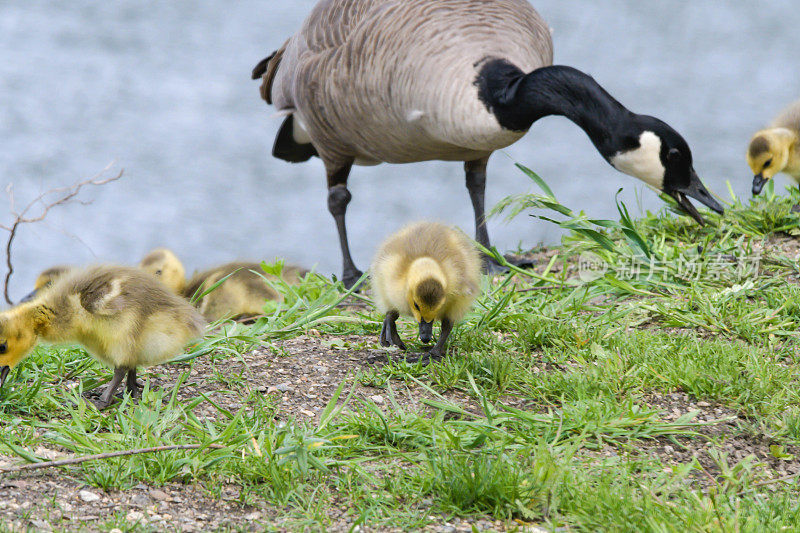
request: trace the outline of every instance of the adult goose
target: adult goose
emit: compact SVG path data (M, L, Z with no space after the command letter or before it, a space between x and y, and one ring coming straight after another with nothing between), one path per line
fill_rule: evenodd
M318 155L325 165L328 187L328 207L336 222L343 258L343 281L349 286L361 276L349 253L344 214L351 197L346 184L352 164L405 163L429 160L464 161L467 187L474 209L477 242L488 247L489 238L484 221L484 197L487 161L492 153L519 140L537 119L550 115L564 115L583 129L604 158L618 170L634 176L672 196L685 211L702 224L703 220L686 196L693 197L715 211L723 211L702 184L693 168L691 151L683 138L669 125L653 117L631 113L588 75L568 66L552 66L552 42L548 26L526 0L319 0L298 32L253 69L253 79L262 79L261 96L286 116L274 143L273 156L296 163Z

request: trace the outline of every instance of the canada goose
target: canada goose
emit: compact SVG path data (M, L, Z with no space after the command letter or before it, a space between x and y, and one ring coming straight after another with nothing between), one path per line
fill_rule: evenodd
M343 281L350 287L361 275L350 255L344 218L351 195L346 186L352 164L402 163L437 160L465 161L466 184L473 205L477 242L489 248L489 238L484 219L484 197L487 161L492 153L519 140L537 119L550 115L562 115L582 127L602 156L616 169L636 177L672 196L685 211L702 225L703 219L686 197L693 197L720 214L724 211L703 186L694 169L690 147L676 131L659 119L630 112L588 75L568 66L552 66L552 41L548 27L529 3L523 0L325 0L318 2L298 32L252 70L253 79L262 79L261 96L287 116L277 134L272 155L290 162L302 162L317 154L322 159L327 173L328 207L336 222L343 259Z
M134 395L138 394L135 368L165 362L180 352L188 342L202 334L205 321L187 301L173 294L149 275L138 269L118 266L99 266L81 270L73 270L57 279L50 288L44 291L31 301L0 313L0 387L12 368L18 364L40 340L53 343L76 342L84 346L95 358L114 367L113 378L96 404L100 408L107 407L123 378L127 375L127 390Z
M265 279L275 279L277 277L265 274L259 263L233 262L195 274L189 281L183 295L189 298L194 298L208 290L216 283L226 277L225 281L211 292L199 298L195 304L206 319L214 321L224 318L237 318L250 317L262 314L266 300L282 301L282 296L266 283ZM297 283L307 271L299 267L286 265L283 269L281 276L283 280L289 283Z
M71 270L74 267L62 265L58 265L47 269L40 273L34 283L34 290L21 299L20 303L26 302L31 300L41 291L51 286L55 280Z
M139 267L155 276L165 285L177 294L182 294L186 285L186 275L184 267L182 263L172 251L166 248L157 248L147 253L140 263Z
M481 259L474 246L464 234L454 229L438 223L420 222L406 227L388 238L380 247L373 262L371 273L377 307L385 316L380 336L381 346L394 344L403 350L407 348L398 335L396 321L400 315L412 316L419 325L419 337L424 344L431 341L433 320L440 320L442 325L439 339L434 348L422 356L423 362L444 357L446 342L454 323L468 311L479 291Z
M756 132L751 139L747 155L747 161L754 174L752 189L754 195L759 195L765 183L777 174L782 172L788 175L800 185L800 100L784 110L773 121L769 128Z
M261 315L266 300L280 301L283 297L265 283L265 279L275 279L275 276L267 275L257 262L234 262L218 266L193 275L191 279L187 282L183 265L173 252L163 247L149 252L140 263L140 268L156 276L176 293L189 299L197 298L195 304L206 319L216 321L225 318L236 318ZM288 283L297 283L308 271L300 267L287 265L282 269L281 278ZM200 296L224 277L224 282L207 295Z

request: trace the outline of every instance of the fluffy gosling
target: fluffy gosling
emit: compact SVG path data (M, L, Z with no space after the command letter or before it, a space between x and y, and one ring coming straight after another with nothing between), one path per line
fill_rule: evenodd
M72 267L63 265L59 265L47 269L40 273L34 284L34 290L20 300L20 303L26 302L31 300L41 291L51 286L55 280L71 270L72 270Z
M167 249L161 248L152 251L141 261L140 268L154 275L177 294L192 299L208 290L217 282L228 276L223 283L211 292L197 299L195 304L206 319L210 321L215 321L225 318L235 318L250 317L262 314L265 300L279 301L283 298L263 281L278 278L264 273L259 264L254 262L232 262L194 274L188 283L185 278L185 269L175 254ZM300 267L287 265L283 269L281 278L288 283L297 283L308 271Z
M95 358L114 367L113 379L95 404L101 409L110 406L114 394L127 374L127 391L136 397L139 393L136 377L136 367L155 365L169 360L182 351L188 342L203 335L205 321L187 301L173 294L149 275L138 269L118 266L98 266L86 269L74 270L58 278L51 287L39 294L31 301L0 313L0 388L8 374L40 341L55 343L76 342L83 345Z
M751 139L747 155L747 162L754 174L752 192L755 196L760 193L764 185L777 174L782 172L788 175L800 185L800 100L782 111L769 128L757 132Z
M441 320L441 333L437 343L431 350L420 357L409 358L410 361L421 360L426 363L444 357L446 343L453 326L470 308L479 292L481 260L471 241L462 232L439 223L421 222L406 227L388 238L380 247L374 259L371 271L372 285L378 309L386 315L379 339L382 346L396 345L402 350L407 350L397 331L396 321L400 315L412 316L419 325L419 338L424 343L431 342L433 320Z

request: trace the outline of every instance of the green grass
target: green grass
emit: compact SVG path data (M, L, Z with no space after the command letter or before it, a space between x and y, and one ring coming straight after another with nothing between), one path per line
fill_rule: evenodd
M798 234L799 216L790 210L800 199L796 189L783 197L770 189L750 202L731 197L724 218L709 212L705 228L665 211L636 219L619 203L619 220L596 220L561 205L544 185L544 193L506 199L496 210L514 214L531 213L568 230L552 262L537 273L515 270L500 279L483 281L483 296L451 336L450 357L427 367L396 362L355 372L355 381L342 384L317 423L278 419L275 398L241 386L248 374L229 371L229 363L256 347L266 347L273 355L288 356L279 343L314 329L323 335L323 345L340 350L376 348L381 319L371 308L354 312L341 305L347 298L370 302L366 296L343 292L341 285L311 274L299 287L272 281L286 301L267 305L267 316L250 325L226 323L173 364L184 365L180 379L169 388L147 388L140 403L127 400L102 414L80 399L82 391L108 380L108 372L76 348L40 348L13 373L0 393L0 453L36 463L39 446L79 455L171 444L202 444L207 448L107 459L61 469L62 475L104 490L170 483L200 484L212 498L230 483L240 487L239 505L267 503L288 527L322 529L329 525L328 508L346 508L355 524L401 526L411 530L455 516L498 519L577 531L793 531L800 520L797 479L774 480L779 474L754 456L739 460L727 455L723 444L731 438L769 441L774 459L790 461L800 450L800 366L797 357L800 316L800 269L797 258L770 246ZM191 366L201 360L214 364L214 379L241 400L241 408L230 412L209 394L179 401L177 392L190 376ZM691 411L676 418L648 401L655 395L673 393L725 409L719 420L701 420ZM577 275L578 257L589 252L608 267L602 276L584 283ZM668 462L650 451L655 444L696 450L696 457ZM353 383L377 387L388 403L382 406L349 393ZM411 408L397 399L401 386L419 391L423 408ZM726 438L712 431L736 418ZM409 339L416 329L405 321L400 334ZM124 525L124 513L109 520L109 527ZM200 408L212 408L215 417L200 416ZM630 265L637 265L644 274L630 276ZM756 257L759 271L744 267ZM82 385L67 388L77 375ZM541 179L524 169L541 187ZM281 265L264 265L272 273Z

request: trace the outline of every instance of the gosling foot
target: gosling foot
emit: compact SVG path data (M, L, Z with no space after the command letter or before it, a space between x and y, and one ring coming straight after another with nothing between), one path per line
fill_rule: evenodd
M800 213L800 204L796 204L791 208L791 212L794 213Z
M383 347L396 346L402 351L406 351L406 346L397 332L396 321L399 317L399 313L396 311L389 311L386 315L383 323L380 335L380 342Z
M406 357L406 362L413 363L419 362L425 365L429 364L434 361L438 361L442 359L445 354L440 350L435 348L427 352L424 352L416 354L412 354Z

